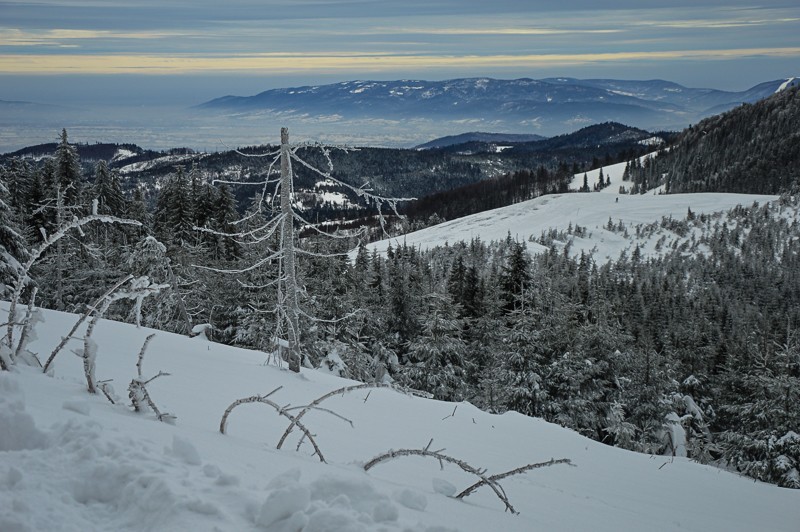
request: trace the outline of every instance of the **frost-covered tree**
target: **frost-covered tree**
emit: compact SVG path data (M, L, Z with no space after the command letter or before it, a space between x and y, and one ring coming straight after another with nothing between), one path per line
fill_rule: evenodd
M288 363L290 370L298 372L304 359L300 342L300 319L308 314L301 309L300 302L303 290L298 276L297 257L302 254L314 255L299 246L295 226L299 224L322 234L326 233L303 218L295 207L294 178L293 164L296 164L313 174L348 190L378 210L380 223L385 223L380 208L388 204L397 215L396 205L402 198L383 198L372 193L366 185L358 188L343 182L333 175L333 167L329 147L317 145L327 163L327 169L320 169L301 158L297 152L303 146L292 146L289 142L288 129L282 127L280 149L257 157L271 157L264 180L254 184L262 186L261 201L256 205L259 213L268 206L275 206L272 217L267 219L264 224L249 231L238 231L234 233L205 228L206 232L225 237L234 237L245 245L261 245L277 238L277 245L271 248L254 263L239 269L211 268L206 269L238 275L277 263L278 272L275 281L277 300L274 308L276 328L273 338L275 348ZM239 220L232 225L238 225L245 220ZM280 177L272 178L277 172ZM277 198L279 208L274 204Z
M428 307L427 318L418 337L409 343L406 356L408 361L403 370L403 380L413 388L429 391L438 399L457 401L463 399L465 391L465 356L468 348L462 337L463 321L459 319L456 307L447 295L431 294L428 298Z
M120 184L118 174L108 168L106 161L102 160L96 164L95 169L94 182L90 191L90 200L97 200L97 214L109 214L117 216L123 215L126 210L126 202Z
M22 265L28 257L27 244L22 235L10 206L5 202L8 192L4 182L0 178L0 298L6 299L10 296L13 284L22 273Z
M63 128L54 159L54 177L53 187L61 190L64 196L63 201L66 206L74 206L81 203L83 188L83 178L81 169L79 156L74 146L69 143L67 131Z
M503 266L503 270L500 278L502 294L505 301L506 310L511 311L523 304L521 297L528 283L530 282L531 276L529 269L530 265L530 259L525 244L520 242L513 242L510 247L507 263ZM507 239L510 243L510 235Z
M182 166L178 166L161 190L158 196L154 218L155 229L162 239L180 246L189 246L193 241L193 207L191 200L190 190L185 173Z
M720 436L724 460L731 466L755 478L787 487L800 488L800 384L800 343L797 332L791 331L787 342L774 352L752 352L749 360L741 360L729 368L726 377L726 404L720 407L722 419L736 420Z

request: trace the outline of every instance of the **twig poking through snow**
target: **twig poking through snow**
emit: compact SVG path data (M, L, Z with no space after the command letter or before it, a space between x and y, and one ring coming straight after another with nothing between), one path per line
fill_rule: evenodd
M137 377L132 380L128 388L131 401L133 407L136 412L142 411L142 403L146 402L156 415L157 419L164 422L171 422L175 420L177 416L164 412L163 414L152 399L145 385L160 377L167 376L171 374L161 371L150 379L144 380L142 369L144 355L151 340L155 337L155 333L148 335L139 353L136 366L137 368Z

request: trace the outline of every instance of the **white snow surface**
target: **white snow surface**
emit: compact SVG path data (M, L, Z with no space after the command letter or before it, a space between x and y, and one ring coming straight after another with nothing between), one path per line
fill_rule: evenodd
M621 232L606 229L609 219L616 225L621 221L633 234L635 225L659 222L664 216L680 220L685 219L690 208L695 215L723 213L738 205L749 206L756 202L760 204L777 199L777 196L719 193L673 194L669 195L649 193L642 195L617 194L624 164L604 167L604 174L611 175L612 186L597 192L547 195L513 205L483 212L446 222L401 236L372 243L368 247L384 254L389 245L396 247L404 244L424 250L461 241L468 242L476 237L485 242L503 240L510 234L513 239L526 242L530 253L546 251L544 247L532 241L551 228L564 231L577 225L588 230L587 237L575 236L569 239L571 256L577 256L584 252L603 262L617 259L623 251L629 254L638 245L643 256L654 256L674 241L680 243L690 241L693 233L680 237L666 230L655 233L648 239L636 238L634 234L625 235ZM599 169L588 173L589 186L598 179ZM569 243L563 240L562 247ZM582 185L583 174L579 174Z
M120 397L116 405L85 391L81 360L66 350L56 360L52 377L28 366L0 373L0 529L4 532L43 531L422 531L627 531L796 531L800 518L800 490L782 489L684 459L638 454L599 444L561 427L514 413L491 416L466 403L452 404L409 396L387 389L363 390L329 399L322 405L353 421L353 426L319 409L303 417L329 463L321 464L306 441L297 452L298 432L292 433L282 451L274 448L287 423L265 404L245 404L232 411L225 436L218 432L221 415L234 400L284 387L269 397L280 405L301 405L351 382L307 368L298 375L265 362L265 354L102 320L92 335L97 344L97 378L112 380ZM570 458L575 466L558 465L507 478L500 483L520 515L512 515L486 486L461 501L448 495L476 481L454 466L419 457L401 457L365 472L361 464L390 449L424 448L433 437L432 447L494 474L553 458ZM127 406L126 386L135 375L137 355L146 335L156 332L142 363L144 374L171 373L148 384L149 393L159 407L178 416L174 424L159 423L151 412L135 413ZM31 348L45 359L77 316L47 310ZM8 303L1 304L0 315L7 313Z

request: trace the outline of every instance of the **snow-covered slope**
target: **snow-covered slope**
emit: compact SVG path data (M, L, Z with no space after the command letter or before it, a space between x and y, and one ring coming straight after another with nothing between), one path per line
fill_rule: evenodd
M722 213L738 205L750 205L775 200L777 196L712 193L661 195L650 193L643 195L618 195L619 185L631 185L620 180L625 163L603 168L604 174L611 175L611 185L600 192L548 195L506 207L483 212L446 222L395 238L387 239L370 244L370 248L384 253L389 246L407 245L425 249L478 238L484 241L496 241L510 236L519 241L529 242L528 249L532 252L545 251L544 247L532 242L550 229L565 231L578 225L589 230L586 236L572 238L570 250L574 256L583 252L593 254L596 260L617 259L622 251L630 251L639 245L644 256L656 254L660 233L648 240L637 239L622 232L607 229L609 218L615 226L621 223L629 228L638 224L648 224L660 221L664 216L684 220L690 208L694 214ZM598 180L599 169L588 173L587 180L590 187ZM578 188L582 183L583 173L573 179L572 188Z
M236 399L282 388L269 398L281 405L302 405L349 382L309 369L298 375L265 363L264 354L158 332L144 358L144 376L170 372L147 386L158 407L177 416L175 425L157 422L152 413L132 413L125 390L136 371L137 354L149 330L103 320L93 334L98 343L97 378L112 379L120 397L116 406L86 393L80 360L67 351L58 356L52 377L26 366L0 374L0 531L176 530L369 531L597 530L794 531L800 521L800 492L766 485L684 459L638 454L602 445L562 428L517 414L489 415L465 403L456 405L409 396L388 389L364 390L329 399L322 405L351 420L354 426L324 411L312 411L303 419L329 463L321 464L306 441L297 452L298 439L294 433L281 451L274 448L287 423L265 404L246 404L235 409L228 420L228 435L218 433L221 414ZM361 464L387 449L424 448L432 438L432 448L494 473L553 458L570 458L575 466L555 465L505 479L501 483L519 515L504 512L504 506L486 486L461 501L445 495L470 485L476 480L455 467L424 458L401 457L365 472ZM47 310L32 348L44 358L73 323L75 316Z

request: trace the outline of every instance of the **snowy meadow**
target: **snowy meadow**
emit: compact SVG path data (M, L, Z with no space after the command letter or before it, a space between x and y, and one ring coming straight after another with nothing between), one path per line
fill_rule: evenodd
M69 352L60 353L49 376L25 365L0 375L0 529L7 531L60 530L212 530L331 531L380 530L479 531L501 527L507 530L655 530L792 531L800 519L799 492L767 485L683 458L646 455L606 446L544 421L511 412L501 415L486 414L467 403L450 403L417 397L391 389L366 389L335 395L303 418L326 460L323 464L301 432L294 430L281 450L274 448L289 423L264 403L245 404L230 412L225 435L218 430L223 413L237 399L278 390L269 397L284 409L305 405L330 391L358 383L306 368L296 375L257 352L102 319L95 330L98 380L110 380L115 406L99 394L87 395L81 360ZM511 514L487 485L461 500L453 497L478 479L453 464L422 456L399 456L364 472L364 463L390 450L427 448L431 448L494 475L527 465L567 457L571 462L524 472L497 482L518 514ZM124 390L137 373L136 365L141 346L149 334L155 334L143 360L143 374L170 373L147 386L158 408L177 416L173 423L159 422L151 410L134 413ZM30 351L49 354L78 316L45 310Z

